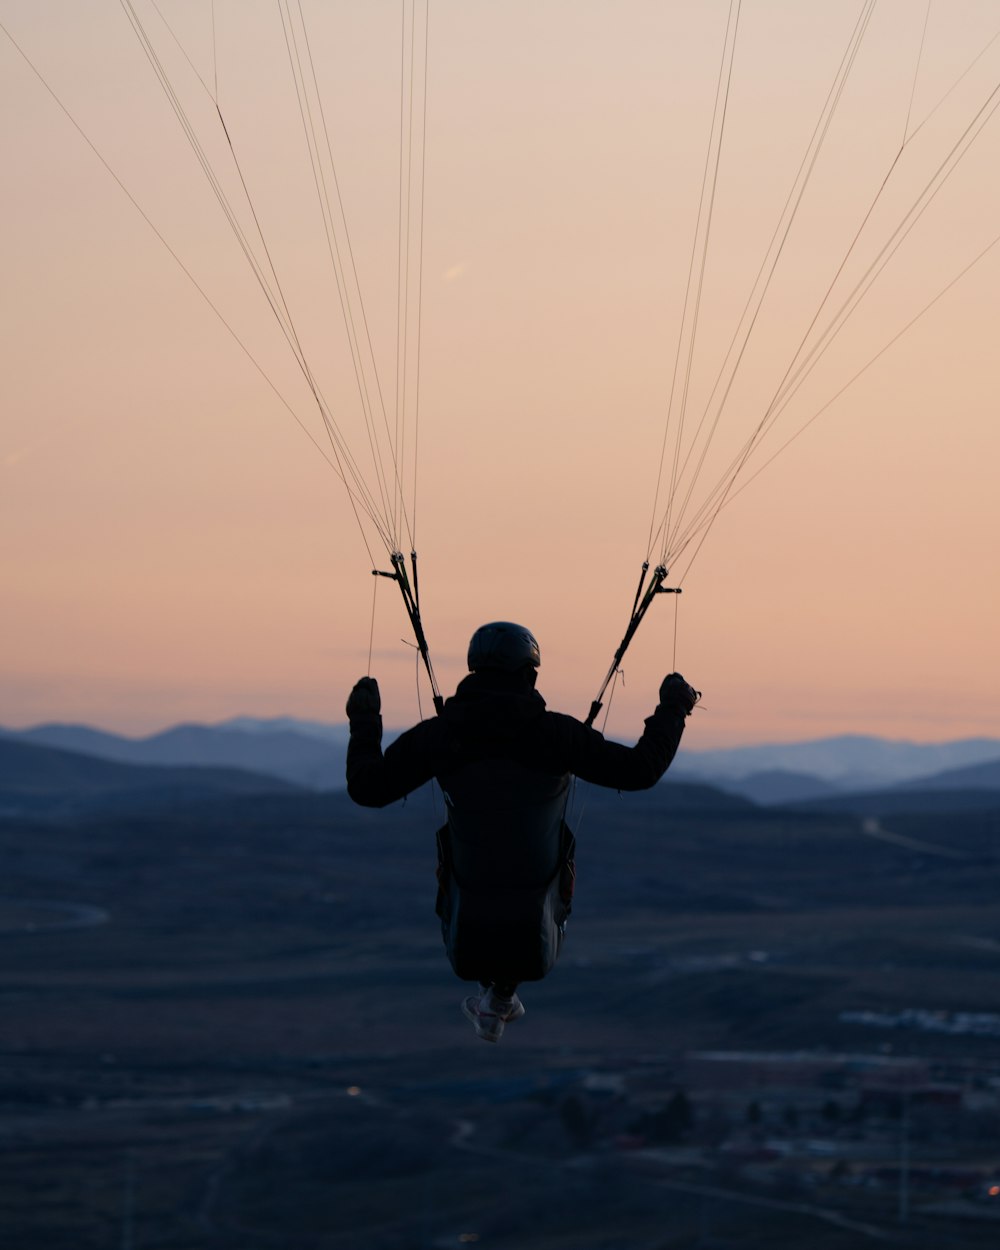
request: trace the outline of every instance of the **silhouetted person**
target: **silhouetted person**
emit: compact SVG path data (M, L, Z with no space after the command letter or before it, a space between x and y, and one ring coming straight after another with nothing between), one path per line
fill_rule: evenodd
M676 753L687 717L700 696L678 673L668 675L661 685L659 702L634 748L606 740L601 733L572 717L549 711L535 686L541 653L532 632L510 622L493 622L475 631L468 652L469 673L437 718L420 722L382 752L381 701L377 682L368 676L357 682L346 704L351 729L347 758L347 789L357 804L382 808L436 777L444 795L448 822L438 833L438 911L449 960L459 978L479 981L481 993L465 998L462 1009L482 1039L498 1042L506 1025L524 1015L516 989L521 982L541 979L554 967L563 939L573 893L575 840L564 819L572 777L616 790L641 790L657 784Z

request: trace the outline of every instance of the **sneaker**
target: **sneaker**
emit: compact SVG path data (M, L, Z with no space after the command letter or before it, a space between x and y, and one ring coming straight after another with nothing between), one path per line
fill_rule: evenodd
M496 1011L503 1019L508 1024L521 1018L525 1015L525 1008L515 991L509 998L501 997L494 988L490 987L490 994L492 1003Z
M472 1023L478 1038L496 1043L502 1036L505 1025L524 1016L525 1009L516 993L508 1000L495 995L492 987L482 987L483 991L480 995L467 997L462 1004L463 1015Z

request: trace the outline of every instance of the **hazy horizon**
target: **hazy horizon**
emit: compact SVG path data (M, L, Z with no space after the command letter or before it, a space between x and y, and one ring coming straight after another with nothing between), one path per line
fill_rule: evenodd
M326 730L344 730L345 739L350 727L346 719L326 721L280 714L262 717L246 713L237 714L212 721L187 720L165 723L145 731L131 732L115 729L104 724L58 718L17 725L0 721L0 732L18 735L49 727L81 729L134 741L144 740L184 728L229 729L233 727L239 732L238 721L250 721L266 727L275 724L292 732L301 732L300 726L313 725ZM683 745L677 760L682 764L684 756L691 754L719 753L804 747L842 741L876 741L886 745L929 749L977 743L996 744L1000 749L1000 736L978 735L928 740L856 733L845 733L798 739L771 739L734 742L711 747L688 748ZM385 720L383 733L386 743L410 728L408 723L392 724Z

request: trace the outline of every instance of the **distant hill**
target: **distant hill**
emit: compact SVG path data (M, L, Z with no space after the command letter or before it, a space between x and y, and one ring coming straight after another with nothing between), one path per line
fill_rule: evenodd
M897 787L901 790L1000 790L1000 757L984 763L956 769L952 769L910 782Z
M674 770L679 779L704 781L719 785L746 781L755 775L779 772L808 775L844 793L885 789L947 770L963 768L1000 758L1000 739L979 738L927 744L857 735L847 735L807 742L761 745L699 752L682 750Z
M752 774L740 779L719 781L719 788L738 794L762 806L798 802L835 796L841 793L839 788L813 775L785 770L777 769Z
M880 790L785 800L782 805L812 812L849 813L871 816L882 816L914 813L943 815L983 811L1000 811L1000 758L985 763L949 770Z
M77 752L107 760L143 766L186 766L235 768L277 777L293 784L318 790L343 789L348 731L347 726L319 726L312 722L258 721L244 718L217 726L181 725L145 738L128 738L81 725L49 724L18 732L5 731L6 738Z
M299 788L275 778L235 769L186 767L140 766L123 764L71 751L4 738L0 738L0 812L7 815L23 812L58 811L137 804L152 807L159 803L272 793L295 794Z
M938 816L946 819L947 815L981 812L1000 813L1000 792L996 789L925 789L916 786L835 796L831 798L789 803L778 805L777 810L815 814L850 814L878 817L919 814L923 816Z
M572 826L582 810L584 820L587 814L599 812L602 818L615 815L623 810L641 814L660 811L672 814L680 812L752 813L756 805L750 800L717 787L701 784L672 780L668 771L666 783L644 791L622 793L580 782L576 784L568 811L568 820Z
M349 727L346 723L334 724L290 717L256 718L243 716L231 718L211 727L215 729L253 734L265 734L286 732L317 739L345 750L349 737Z

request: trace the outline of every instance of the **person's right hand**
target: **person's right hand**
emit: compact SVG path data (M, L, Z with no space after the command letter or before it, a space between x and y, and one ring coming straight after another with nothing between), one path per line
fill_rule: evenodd
M381 706L380 692L377 681L371 677L367 676L360 679L353 688L347 701L346 710L348 718L352 720L356 718L376 716L380 714Z
M659 694L661 704L679 708L685 715L689 715L701 697L701 692L696 690L678 673L672 673L665 677L660 687Z

